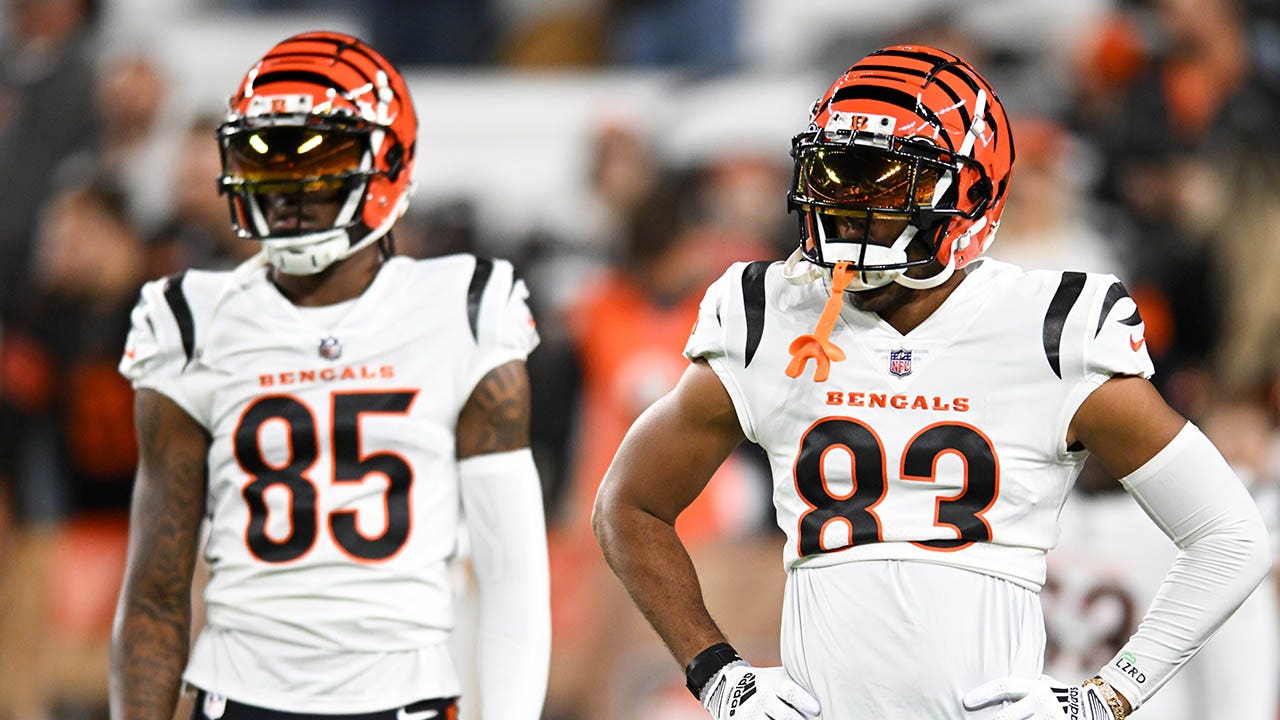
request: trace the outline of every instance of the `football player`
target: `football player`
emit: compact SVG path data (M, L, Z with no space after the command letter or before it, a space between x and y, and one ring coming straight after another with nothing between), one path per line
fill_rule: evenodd
M356 38L324 31L293 36L272 48L245 76L217 133L224 167L219 182L239 234L262 242L261 253L232 272L185 272L144 286L120 369L135 385L140 461L132 512L128 570L117 613L112 659L112 715L119 720L170 719L183 681L196 691L195 717L210 720L359 717L363 720L454 719L460 681L445 644L454 621L448 567L464 513L479 590L479 706L486 718L534 719L540 716L549 657L548 575L540 487L528 446L529 391L524 361L539 340L526 305L527 289L508 262L461 255L418 261L393 256L390 231L407 207L414 169L417 120L405 80L382 56ZM203 552L212 573L205 592L207 622L188 658L189 592L201 523L206 516L211 530Z
M808 126L793 139L794 181L787 200L799 219L799 248L785 261L735 264L709 288L684 353L691 362L678 386L639 418L620 447L597 497L594 527L607 559L685 671L688 688L717 720L862 718L1121 720L1160 688L1258 584L1270 564L1265 527L1247 492L1203 434L1168 407L1147 379L1153 373L1136 305L1113 275L1029 271L980 257L994 237L1007 194L1014 154L1011 130L996 92L974 68L953 54L920 45L880 49L850 67L813 106ZM1135 635L1091 677L1056 679L1042 675L1045 629L1038 596L1061 504L1088 455L1098 458L1181 550ZM730 646L703 604L695 571L672 526L677 516L701 491L717 465L744 437L762 445L771 460L778 522L786 535L782 667L754 668Z

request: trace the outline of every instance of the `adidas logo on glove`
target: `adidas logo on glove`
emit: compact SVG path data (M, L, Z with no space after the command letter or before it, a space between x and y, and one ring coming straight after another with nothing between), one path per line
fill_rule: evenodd
M748 701L757 691L755 677L754 673L748 672L742 678L732 691L730 699L729 716L732 717L736 715L737 710L740 705Z

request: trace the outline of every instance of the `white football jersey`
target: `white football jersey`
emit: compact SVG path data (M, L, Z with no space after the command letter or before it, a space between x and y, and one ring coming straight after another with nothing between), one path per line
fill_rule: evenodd
M458 683L444 644L454 621L447 564L455 551L461 512L454 436L458 414L483 375L503 363L524 359L539 341L526 303L527 289L508 262L458 255L429 260L389 259L363 294L344 308L315 310L293 306L269 281L266 269L239 273L191 271L144 286L120 369L139 388L152 388L175 401L209 433L207 512L211 530L204 553L213 574L206 589L207 625L194 649L185 678L200 688L252 704L298 712L365 712L429 697L457 695Z
M783 262L736 263L708 289L684 355L705 358L726 386L746 436L763 447L770 458L778 523L787 536L785 559L787 568L891 558L946 564L993 575L1038 591L1045 578L1045 552L1055 544L1058 513L1087 453L1065 445L1069 423L1084 398L1112 375L1153 375L1137 307L1115 276L1072 272L1026 271L988 258L970 266L966 278L930 317L904 336L877 316L845 304L830 339L847 357L831 364L829 380L815 383L812 360L798 379L785 374L793 339L812 333L829 295L830 279L796 285L783 276Z

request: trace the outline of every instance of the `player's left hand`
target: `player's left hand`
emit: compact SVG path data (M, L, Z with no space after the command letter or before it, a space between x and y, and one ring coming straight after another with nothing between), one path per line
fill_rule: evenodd
M991 681L969 691L963 698L964 707L970 712L1001 703L1012 703L993 716L991 720L1090 720L1121 720L1111 710L1099 686L1089 683L1074 685L1064 683L1046 675L1041 675L1038 679L1010 677Z

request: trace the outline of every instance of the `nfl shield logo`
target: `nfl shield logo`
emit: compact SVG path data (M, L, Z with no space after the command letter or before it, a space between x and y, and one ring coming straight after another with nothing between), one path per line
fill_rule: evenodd
M336 360L341 356L342 348L340 341L335 337L328 337L322 339L319 346L319 353L322 358L329 360Z
M906 349L900 349L896 350L891 350L889 354L889 372L900 377L906 376L912 372L912 357L913 351Z

